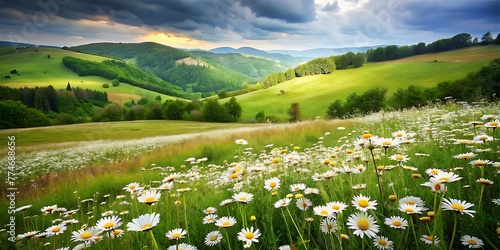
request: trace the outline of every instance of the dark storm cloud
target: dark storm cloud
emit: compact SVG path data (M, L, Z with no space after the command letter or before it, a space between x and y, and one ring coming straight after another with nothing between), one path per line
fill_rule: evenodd
M314 1L308 0L243 0L242 5L249 7L254 11L257 17L266 17L266 18L283 20L283 21L291 23L302 23L312 21L315 19L315 8Z

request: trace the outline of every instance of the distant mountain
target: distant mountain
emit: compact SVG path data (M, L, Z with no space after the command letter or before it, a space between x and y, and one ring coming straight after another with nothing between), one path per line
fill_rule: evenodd
M26 43L22 43L6 41L0 41L0 47L36 47L53 48L60 48L56 46L46 45L38 45Z
M253 82L256 80L241 73L226 67L207 60L186 51L151 42L145 42L143 43L97 43L73 47L70 48L71 50L123 59L151 72L166 81L181 87L184 91L196 93L200 93L204 96L211 95L223 91L231 91L241 89L244 82Z
M356 53L361 52L365 52L370 49L375 49L379 47L384 47L387 45L377 45L373 46L352 47L334 48L321 48L305 50L270 50L266 52L273 53L279 53L289 55L295 57L307 57L312 58L323 57L327 57L335 55L341 55L346 53L350 51L351 52Z
M313 57L304 56L292 56L288 54L278 53L271 53L261 50L256 49L251 47L243 47L236 49L229 47L220 47L213 49L209 50L209 52L216 53L234 53L246 55L250 55L260 57L279 62L288 67L294 67L302 63L313 59Z

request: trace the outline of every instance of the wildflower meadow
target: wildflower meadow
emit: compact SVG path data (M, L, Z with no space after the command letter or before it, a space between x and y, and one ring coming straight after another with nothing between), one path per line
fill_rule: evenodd
M101 167L110 170L99 177L90 177L73 189L72 180L58 179L52 188L16 201L15 216L17 224L15 237L11 237L6 226L0 234L1 245L24 249L278 249L468 249L473 248L498 249L500 241L500 190L499 186L500 116L498 103L451 103L395 112L381 112L358 118L330 121L321 120L265 127L253 131L195 142L180 152L166 157L159 152L172 150L170 145L154 146L119 143L109 146L145 159L124 171L113 171L113 165L102 157ZM82 159L74 158L74 166L85 169L80 163L93 156L77 153ZM39 174L42 170L25 167L26 171ZM0 208L6 212L8 204L3 202ZM69 166L60 171L78 171ZM51 159L53 165L64 160ZM50 167L44 167L43 171L56 171ZM121 149L125 144L136 149ZM24 183L36 182L35 178Z

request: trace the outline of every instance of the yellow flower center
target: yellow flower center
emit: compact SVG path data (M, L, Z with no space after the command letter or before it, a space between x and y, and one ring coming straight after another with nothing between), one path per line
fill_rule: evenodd
M398 137L402 137L403 135L404 134L400 132L395 135Z
M395 157L397 161L401 161L405 158L401 155L398 155Z
M56 233L60 231L62 229L59 227L54 227L52 230L52 232Z
M369 133L366 133L362 135L362 139L368 139L372 137L373 135Z
M378 244L385 247L386 245L387 247L387 241L383 239L380 239L378 242Z
M477 241L474 240L474 239L471 239L467 240L468 243L472 245L477 245Z
M327 227L330 231L331 230L333 229L333 225L332 224L328 224Z
M348 154L352 154L354 151L351 149L349 149L345 152Z
M363 199L364 200L359 200L358 203L359 206L364 208L369 206L369 202L368 201Z
M243 202L247 200L247 198L245 197L241 197L240 196L239 201L243 201Z
M392 226L393 225L398 227L402 225L401 221L396 220L392 222Z
M238 178L238 174L236 173L232 173L230 176L231 179L237 179Z
M405 208L405 212L409 213L413 213L414 211L414 209L412 208Z
M115 236L116 236L121 234L121 230L115 230L111 233Z
M389 141L386 141L382 142L382 145L385 146L390 146L391 144L391 142Z
M130 184L129 189L135 189L137 187L135 185L131 185Z
M493 126L491 127L495 126L499 126L499 122L493 121L495 122L491 122L489 126Z
M151 228L152 225L148 223L146 224L144 224L141 228L143 231Z
M248 232L245 234L245 238L249 240L253 239L254 237L254 233L250 232Z
M415 203L416 202L410 200L405 203L409 205L414 205Z
M431 236L425 236L425 239L429 241L432 241L433 237Z
M369 227L369 222L365 219L360 219L358 222L358 228L362 230L367 230Z
M108 222L104 225L105 230L106 229L108 229L114 227L115 223L114 225L114 222L110 221Z
M335 203L332 207L332 209L337 210L341 209L340 208L340 206L336 204Z
M320 214L325 216L329 214L328 211L324 210L323 209L320 213Z
M175 232L177 233L174 233L170 236L175 239L179 239L182 235L181 233Z
M271 188L273 188L277 186L278 185L274 182L271 182L270 185Z
M95 242L99 242L101 239L101 237L99 236L95 236L94 239Z
M218 239L217 235L213 235L212 237L211 235L210 241L216 241Z
M223 222L222 226L225 227L231 226L229 225L232 224L228 221L224 221L226 222Z
M451 179L447 177L441 177L439 180L447 182Z
M148 197L144 200L145 202L146 203L153 203L155 201L155 197Z
M455 210L463 211L465 209L463 205L456 203L454 204L452 204L451 207Z
M82 233L81 236L82 239L88 239L92 237L92 233L91 233L87 231L86 231Z

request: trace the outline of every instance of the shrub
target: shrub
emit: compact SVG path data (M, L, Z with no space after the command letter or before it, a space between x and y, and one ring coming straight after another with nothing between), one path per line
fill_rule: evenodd
M101 86L104 88L109 88L109 84L105 83Z

